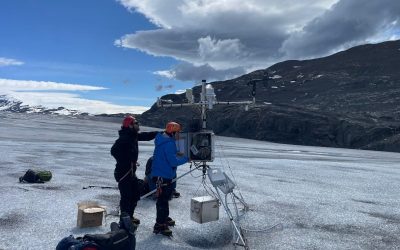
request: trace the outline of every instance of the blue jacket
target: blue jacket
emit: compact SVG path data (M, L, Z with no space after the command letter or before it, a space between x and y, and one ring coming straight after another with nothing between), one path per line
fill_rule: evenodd
M160 177L168 179L173 179L176 175L176 170L177 166L181 165L189 161L187 157L178 157L177 154L178 153L175 141L176 140L163 133L158 133L155 139L155 147L153 157L152 170L151 175L154 177Z

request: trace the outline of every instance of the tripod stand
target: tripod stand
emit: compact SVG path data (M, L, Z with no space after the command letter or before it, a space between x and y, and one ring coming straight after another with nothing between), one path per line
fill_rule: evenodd
M236 185L225 173L218 168L212 168L207 165L204 161L201 166L199 165L178 177L172 180L171 184L172 183L196 170L202 170L203 174L203 178L208 177L209 181L213 186L215 190L216 197L222 205L232 225L233 229L233 236L236 240L233 244L244 247L244 249L249 249L247 242L240 224L240 219L239 210L237 206L237 202L240 202L244 207L244 211L248 211L249 207L242 197L237 196L234 192ZM157 191L154 190L142 196L141 195L141 199L145 198L151 195ZM232 201L234 213L232 211L228 203L228 196Z

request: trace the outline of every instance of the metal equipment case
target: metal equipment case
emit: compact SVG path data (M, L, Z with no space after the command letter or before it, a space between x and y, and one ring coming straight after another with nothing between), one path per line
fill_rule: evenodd
M219 206L218 201L216 198L209 196L203 196L201 197L195 197L191 199L191 219L196 222L202 224L202 223L206 223L211 221L215 221L219 219Z

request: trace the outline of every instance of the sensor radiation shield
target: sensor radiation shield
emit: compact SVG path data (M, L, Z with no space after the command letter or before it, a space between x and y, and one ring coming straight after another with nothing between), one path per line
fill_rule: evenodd
M180 136L176 143L178 151L182 153L186 156L192 161L201 161L210 162L214 161L214 157L215 145L214 147L215 136L212 131L201 131L199 132L184 132L180 133Z

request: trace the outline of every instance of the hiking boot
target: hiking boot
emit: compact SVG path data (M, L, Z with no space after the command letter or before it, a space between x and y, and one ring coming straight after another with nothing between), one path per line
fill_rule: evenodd
M174 189L172 194L173 198L179 198L181 196L180 193L175 190Z
M173 226L171 227L175 226L176 223L175 222L172 218L168 217L167 216L166 223L168 226Z
M180 193L178 192L174 189L172 192L170 198L169 196L169 200L172 200L174 198L179 198L180 197Z
M131 220L133 224L138 225L140 224L140 220L134 217L131 219Z
M167 224L162 224L156 223L154 226L153 233L157 234L161 233L160 234L167 236L172 236L172 231L169 229Z

